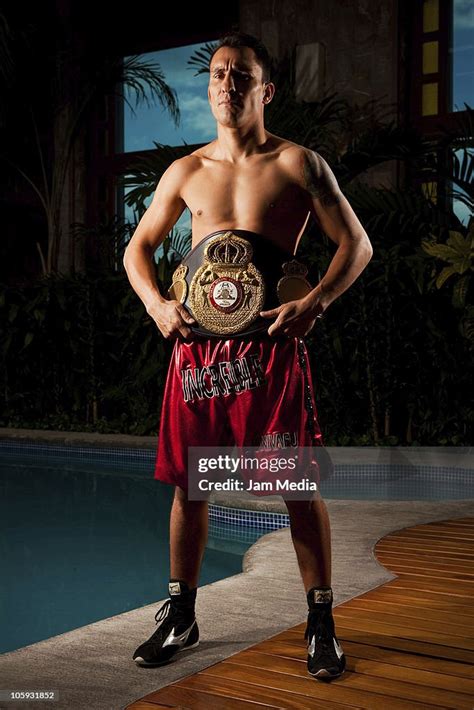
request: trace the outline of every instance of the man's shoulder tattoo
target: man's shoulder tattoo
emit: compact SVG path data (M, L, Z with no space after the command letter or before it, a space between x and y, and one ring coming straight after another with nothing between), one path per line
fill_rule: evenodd
M303 176L304 184L311 196L320 200L323 206L330 206L339 203L341 199L341 192L336 179L332 172L324 161L312 152L305 152L303 158Z

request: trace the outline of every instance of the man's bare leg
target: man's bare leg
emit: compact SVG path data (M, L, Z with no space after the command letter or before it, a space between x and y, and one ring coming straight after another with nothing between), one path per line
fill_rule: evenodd
M197 646L199 642L199 631L195 615L195 603L200 569L208 534L208 501L188 501L186 493L176 485L170 519L170 579L169 590L170 598L160 608L155 616L158 626L150 638L139 646L133 655L133 660L139 665L145 666L160 665L169 662L177 652Z
M313 500L289 500L285 501L289 512L290 520L291 535L306 593L313 587L331 587L331 542L330 523L326 505L319 493Z
M199 574L208 534L208 501L189 501L185 492L176 485L170 518L170 578L185 581L191 589L198 587Z
M310 501L285 501L290 515L291 535L308 601L308 617L305 637L308 641L307 669L314 678L325 680L338 677L344 672L346 664L345 656L336 635L332 610L333 595L331 585L331 539L329 515L324 501L319 493Z

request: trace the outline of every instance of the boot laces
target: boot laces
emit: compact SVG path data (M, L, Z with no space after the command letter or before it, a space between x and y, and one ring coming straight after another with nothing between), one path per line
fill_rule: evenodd
M155 621L157 625L159 622L164 621L161 625L159 625L148 641L148 643L159 644L169 632L171 628L186 623L186 618L183 610L176 605L174 605L171 599L167 599L164 603L158 610L155 615Z
M171 602L171 599L166 600L164 604L160 607L155 615L155 620L157 624L169 614Z

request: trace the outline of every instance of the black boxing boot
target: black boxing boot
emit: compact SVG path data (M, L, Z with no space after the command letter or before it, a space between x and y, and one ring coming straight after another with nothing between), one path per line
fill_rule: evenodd
M195 603L197 588L189 589L187 583L181 580L169 580L169 592L170 598L160 607L155 616L156 623L162 622L149 639L138 647L133 655L133 659L139 666L152 666L166 664L179 651L196 647L199 643L199 631L195 616Z
M345 671L346 661L344 653L335 634L334 620L332 614L333 595L331 587L314 587L307 593L308 609L308 620L304 638L308 640L308 648L307 665L308 671L314 678L328 680L339 676Z

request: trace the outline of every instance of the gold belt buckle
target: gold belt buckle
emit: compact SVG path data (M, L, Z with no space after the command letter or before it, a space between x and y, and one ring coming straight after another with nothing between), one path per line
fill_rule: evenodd
M265 298L265 284L261 273L251 261L253 256L253 247L246 239L236 236L231 230L211 240L205 247L202 265L198 268L191 281L189 289L189 302L192 312L199 323L209 331L219 334L233 334L242 331L256 319L263 305Z

